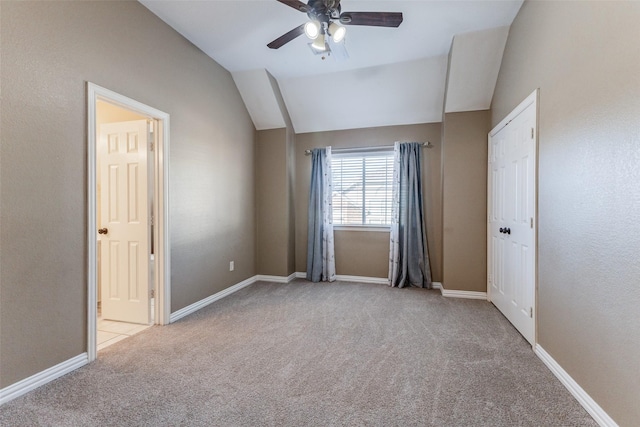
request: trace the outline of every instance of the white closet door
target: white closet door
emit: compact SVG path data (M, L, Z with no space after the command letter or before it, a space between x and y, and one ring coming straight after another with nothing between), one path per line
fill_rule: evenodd
M537 92L533 93L489 134L488 205L488 296L492 302L531 344L535 344L536 222L536 196L537 110L536 106Z

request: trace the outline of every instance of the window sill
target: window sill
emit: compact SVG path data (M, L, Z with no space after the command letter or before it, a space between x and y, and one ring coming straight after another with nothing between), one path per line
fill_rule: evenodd
M380 225L334 225L334 231L349 231L370 232L390 232L390 226Z

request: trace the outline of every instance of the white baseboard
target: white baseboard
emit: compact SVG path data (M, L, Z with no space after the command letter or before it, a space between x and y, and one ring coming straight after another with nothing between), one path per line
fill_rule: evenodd
M171 313L168 323L172 323L201 309L206 306L239 290L256 282L257 276L253 276L241 282L194 303L175 312Z
M538 344L534 348L535 353L549 369L560 381L600 426L605 427L618 427L617 423L601 408L571 376Z
M363 276L340 275L336 275L336 280L341 281L345 281L361 283L369 283L384 284L388 284L388 279L386 278L369 277ZM306 279L306 272L296 272L295 274L296 278Z
M342 281L347 281L361 283L389 284L388 278L383 278L360 276L340 275L336 275L336 279ZM294 277L299 278L306 279L306 272L296 272ZM441 289L443 285L439 282L432 282L432 289Z
M83 353L58 364L52 367L31 376L0 390L0 405L1 405L27 393L66 374L87 364L88 362L88 353Z
M287 277L281 276L263 275L259 275L255 276L257 282L258 281L263 281L279 283L288 283L295 279L297 277L297 273L293 273Z
M84 353L52 367L0 390L0 405L5 403L47 383L88 363L88 354ZM169 323L172 323L212 303L237 291L256 282L258 276L254 276L195 303L170 314ZM291 280L296 275L291 275ZM286 281L289 278L281 278Z
M487 300L487 292L470 291L452 290L447 290L440 284L441 293L444 297L457 298L468 299Z
M340 275L336 275L336 280L341 281L345 281L361 283L387 284L389 283L388 278L384 278L370 277L362 276Z

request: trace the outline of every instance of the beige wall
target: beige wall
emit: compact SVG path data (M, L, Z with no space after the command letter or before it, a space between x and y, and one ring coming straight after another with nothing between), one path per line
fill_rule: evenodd
M267 72L270 83L286 125L286 128L256 131L256 207L257 211L256 270L257 274L287 277L295 272L295 211L294 207L295 155L295 135L289 114L276 79Z
M539 133L538 342L620 426L637 425L640 415L640 277L640 223L637 218L640 208L640 2L548 2L526 1L511 28L492 106L494 126L536 88L540 88Z
M172 312L255 275L254 143L254 129L230 74L135 1L123 2L2 2L0 19L2 67L1 91L0 202L0 387L7 386L86 351L87 258L86 141L86 84L87 80L171 114L170 202L172 289ZM228 272L229 260L235 260L236 272Z
M443 287L448 290L456 290L486 292L487 278L486 270L487 178L487 138L490 122L490 114L487 110L461 113L448 113L444 115L442 154L443 182Z
M286 195L286 207L283 213L287 223L286 232L286 268L284 276L289 276L295 272L295 196L294 192L295 180L295 134L292 122L279 86L278 82L271 74L267 72L275 96L280 110L286 125L286 133L285 137L286 141L285 149L286 165L285 169L286 173L286 178L285 185L282 189Z
M258 274L280 276L288 276L288 250L289 232L288 193L287 147L286 128L270 130L256 131L256 229L257 233L256 244L256 270Z
M343 231L334 231L335 258L337 274L344 275L384 278L388 277L389 269L389 231L368 232L358 231ZM302 262L306 263L306 246L304 250L305 257ZM306 272L306 266L301 270Z
M287 275L293 274L295 271L295 226L296 222L295 217L295 181L296 177L295 158L295 134L292 126L287 127L287 134L286 138L287 144L287 190L288 208L287 213L289 221L288 220L287 261Z
M440 153L440 123L418 125L396 126L301 134L296 135L296 184L295 188L296 222L296 271L306 272L307 233L307 216L311 166L310 158L303 153L307 149L330 146L335 149L342 148L393 145L394 141L432 142L435 148L423 149L423 186L425 205L426 224L433 280L440 281L442 256L441 239L441 202ZM337 274L387 278L388 272L389 232L335 231L336 268Z

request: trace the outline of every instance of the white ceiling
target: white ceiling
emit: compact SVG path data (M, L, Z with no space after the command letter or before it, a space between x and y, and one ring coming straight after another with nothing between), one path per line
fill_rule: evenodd
M324 60L313 54L307 45L310 41L303 35L276 50L268 49L266 44L306 21L307 15L274 0L140 0L140 2L224 67L231 72L255 125L258 130L284 127L284 119L277 103L277 96L265 70L277 80L296 133L441 121L445 93L447 93L446 112L489 108L509 27L524 0L471 1L444 0L382 1L342 0L342 11L376 11L403 12L404 20L399 28L348 26L345 43L348 59L339 60L333 55ZM451 49L451 62L447 87L447 65Z

